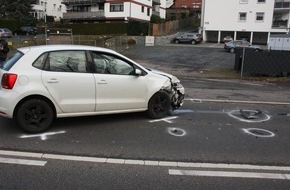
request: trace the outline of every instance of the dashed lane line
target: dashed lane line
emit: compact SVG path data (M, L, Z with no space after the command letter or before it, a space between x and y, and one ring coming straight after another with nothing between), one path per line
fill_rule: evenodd
M286 102L277 102L261 101L250 101L234 100L225 100L209 99L193 99L189 98L191 99L186 99L184 100L189 101L197 103L207 102L224 103L236 103L253 104L260 104L277 105L290 105L290 103Z
M268 173L248 172L236 172L230 171L232 172L226 171L211 171L191 170L178 170L170 169L169 171L169 175L180 175L193 176L212 177L222 177L241 178L249 178L268 179L275 179L286 180L290 180L290 174L272 173Z

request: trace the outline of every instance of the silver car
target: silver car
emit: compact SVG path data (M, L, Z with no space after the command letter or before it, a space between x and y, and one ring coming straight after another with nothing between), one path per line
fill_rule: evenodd
M202 42L203 40L203 38L201 34L197 33L188 33L181 35L174 38L173 38L172 42L177 44L180 43L190 43L194 45Z
M244 40L234 40L227 42L224 44L224 48L227 52L228 51L232 53L235 53L237 48L249 48L255 51L260 51L264 50L259 46L257 45L253 45L249 42Z
M7 38L11 38L13 36L12 31L8 30L10 29L4 28L0 28L0 37Z

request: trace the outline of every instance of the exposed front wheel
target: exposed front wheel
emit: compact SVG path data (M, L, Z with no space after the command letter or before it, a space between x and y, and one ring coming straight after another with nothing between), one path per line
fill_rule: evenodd
M179 40L174 40L174 43L177 44L179 43Z
M163 91L159 91L153 95L149 101L148 106L148 113L149 117L153 118L154 119L159 119L164 117L168 114L171 107L170 97L169 97L168 93L167 93Z
M52 108L46 101L39 99L29 99L21 104L17 110L15 119L19 126L26 131L32 133L37 133L42 132L49 128L54 120L54 113Z
M191 42L192 45L195 45L196 43L195 39L194 41L193 39Z

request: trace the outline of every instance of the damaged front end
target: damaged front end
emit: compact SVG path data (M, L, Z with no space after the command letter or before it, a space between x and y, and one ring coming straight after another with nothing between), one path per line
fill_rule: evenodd
M182 106L184 101L185 93L184 87L183 87L181 83L177 78L177 77L170 75L162 73L162 75L168 77L169 79L169 81L163 86L162 90L166 91L169 95L171 99L171 106L172 110L175 110ZM159 74L161 74L160 72Z
M185 93L184 90L184 88L180 82L180 81L176 82L171 82L172 91L171 104L173 110L177 109L183 105Z

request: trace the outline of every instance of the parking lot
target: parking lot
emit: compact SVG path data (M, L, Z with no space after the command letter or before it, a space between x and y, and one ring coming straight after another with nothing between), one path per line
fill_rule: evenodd
M245 101L268 102L290 102L290 89L288 82L272 82L263 77L263 79L257 78L241 78L239 73L234 70L235 58L235 54L224 51L222 44L215 44L204 43L196 45L184 44L185 45L175 44L169 44L165 46L156 46L150 47L138 46L121 52L134 60L149 68L155 69L171 73L177 76L185 84L187 96L191 98L197 98L221 100L236 100Z

